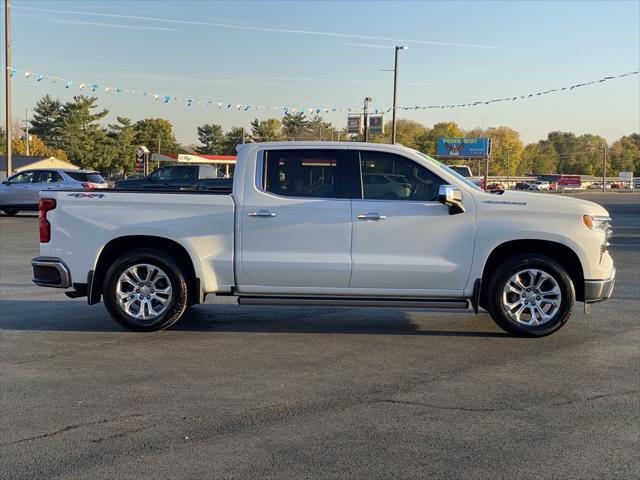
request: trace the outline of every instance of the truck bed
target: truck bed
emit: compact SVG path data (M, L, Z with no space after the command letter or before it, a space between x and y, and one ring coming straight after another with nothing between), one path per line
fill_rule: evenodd
M73 283L86 283L86 273L94 270L97 258L113 239L124 237L133 244L139 244L140 248L148 247L155 238L170 239L185 250L193 258L197 277L202 279L204 291L230 291L234 283L233 262L235 205L229 189L156 191L152 190L121 190L106 189L97 191L77 190L63 190L42 192L41 196L56 199L57 207L48 213L47 217L51 224L51 242L41 244L41 255L64 258L71 273Z

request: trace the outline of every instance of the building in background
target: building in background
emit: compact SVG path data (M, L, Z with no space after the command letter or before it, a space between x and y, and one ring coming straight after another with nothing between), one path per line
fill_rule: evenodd
M27 169L61 168L68 169L79 169L80 167L67 161L61 160L54 157L40 156L34 156L12 155L12 174ZM0 155L0 180L4 180L6 177L6 155Z

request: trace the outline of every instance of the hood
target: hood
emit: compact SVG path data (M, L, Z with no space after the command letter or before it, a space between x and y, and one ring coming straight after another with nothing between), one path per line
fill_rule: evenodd
M559 209L566 210L578 211L582 214L601 215L608 215L607 210L597 203L564 195L557 193L552 194L546 193L536 193L525 191L506 191L501 195L491 195L496 201L515 202L524 202L528 207L533 208L537 206L550 212L556 211Z

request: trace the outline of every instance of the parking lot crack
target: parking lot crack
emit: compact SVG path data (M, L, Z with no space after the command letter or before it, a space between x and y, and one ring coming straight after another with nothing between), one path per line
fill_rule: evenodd
M0 444L0 446L5 446L23 443L26 442L55 436L80 428L95 425L106 424L123 420L142 416L142 414L136 413L129 414L105 419L103 419L87 422L85 422L69 425L59 429L43 434L24 438L10 442Z

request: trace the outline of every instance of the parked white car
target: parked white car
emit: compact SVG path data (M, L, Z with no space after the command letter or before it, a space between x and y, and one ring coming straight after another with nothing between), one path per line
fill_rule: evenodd
M14 215L21 211L37 211L40 191L58 189L97 189L106 188L108 185L99 172L88 170L49 168L47 169L35 169L23 170L11 176L0 184L0 209L8 215Z
M543 336L560 329L570 317L576 301L591 303L610 297L616 272L608 248L611 221L606 210L595 203L567 197L518 192L487 193L429 156L403 146L346 142L288 142L240 145L232 188L227 191L149 191L105 190L93 192L42 192L40 203L40 256L33 260L34 280L38 285L73 289L68 296L87 296L91 305L103 300L112 317L131 330L147 331L165 328L177 321L189 306L201 302L206 295L235 296L240 304L402 307L478 312L479 307L486 308L499 326L516 335ZM372 193L362 186L367 174L401 175L411 189L407 196L387 196L382 189ZM389 182L389 192L396 193L397 182Z
M529 185L530 190L539 191L549 191L551 187L550 188L550 183L547 181L536 181L534 182Z

